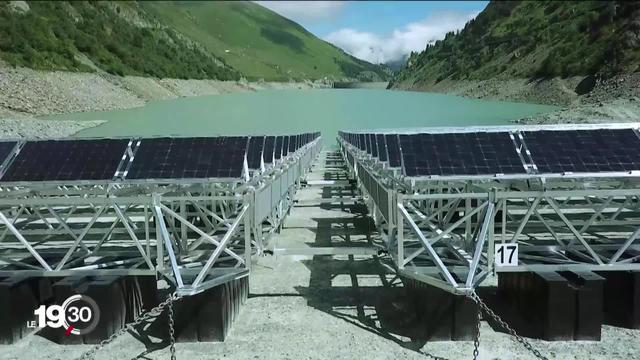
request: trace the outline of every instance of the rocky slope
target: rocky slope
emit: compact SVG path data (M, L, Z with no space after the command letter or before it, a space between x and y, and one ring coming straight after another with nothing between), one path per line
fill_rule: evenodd
M84 129L94 127L104 123L104 121L62 121L42 120L27 118L19 119L0 119L0 139L11 139L26 138L30 139L39 138L64 138L72 135Z
M322 82L296 82L286 83L204 80L164 79L130 76L120 77L101 72L89 73L80 73L60 71L39 71L26 68L14 68L0 65L0 118L13 118L62 113L124 109L143 105L148 101L169 99L188 96L213 95L232 92L255 91L263 89L300 89L329 86Z
M555 122L636 121L640 119L640 3L613 1L591 2L540 2L491 2L484 11L471 21L458 34L450 33L442 40L428 46L424 52L412 54L405 65L388 86L394 89L441 92L472 97L558 105L564 107L561 111L526 121Z

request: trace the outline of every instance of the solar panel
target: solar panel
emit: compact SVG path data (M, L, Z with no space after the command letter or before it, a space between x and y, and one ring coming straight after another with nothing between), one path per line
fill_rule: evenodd
M111 180L114 176L125 152L130 139L102 139L98 140L62 140L30 141L25 144L4 175L1 181L62 181L85 180Z
M248 137L218 137L212 138L194 137L192 138L159 138L143 139L136 153L131 167L126 177L128 179L176 179L199 178L241 178Z
M263 136L252 136L249 141L249 144L247 152L247 162L248 168L254 170L259 169L261 165L262 153L264 145L265 137Z
M482 175L527 173L511 139L509 133L476 132L478 133L417 134L399 136L405 173L406 176L449 175Z
M387 145L387 149L389 165L391 167L401 167L401 157L399 144L398 139L398 134L385 134L385 141Z
M525 142L540 173L589 172L611 172L640 170L640 140L632 129L599 129L597 130L581 130L559 131L548 130L540 131L527 131L523 133Z
M374 157L378 157L378 152L376 138L375 134L369 134L369 142L371 145L371 155Z
M269 164L273 163L274 159L274 153L276 136L266 136L265 138L263 154L264 163Z
M288 155L289 151L289 144L291 140L290 138L292 137L285 135L284 137L282 151L282 157L284 157Z
M365 138L366 138L365 134L358 134L359 142L359 149L365 151L366 151L366 142Z
M282 136L278 136L276 137L275 146L274 159L277 160L281 159L282 155L282 151L284 142L284 137Z
M298 148L297 144L298 140L298 135L292 135L291 137L290 135L289 153L291 153L295 152Z
M384 136L383 134L377 134L376 137L376 146L378 150L378 156L380 161L386 161L388 160L385 141Z
M0 142L0 166L4 162L15 147L17 143L16 141L7 141L5 142Z

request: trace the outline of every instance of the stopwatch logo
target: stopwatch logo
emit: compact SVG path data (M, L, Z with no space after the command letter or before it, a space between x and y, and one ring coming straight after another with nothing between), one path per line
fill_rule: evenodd
M56 305L48 306L42 305L33 312L37 317L38 327L64 328L66 335L74 334L75 335L84 335L94 330L98 323L100 318L100 310L96 302L89 296L77 294L70 297L65 300L62 305Z

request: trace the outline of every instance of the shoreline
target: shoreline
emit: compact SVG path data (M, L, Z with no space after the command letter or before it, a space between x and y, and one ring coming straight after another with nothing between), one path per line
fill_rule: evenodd
M251 82L242 79L237 81L226 81L203 79L178 79L131 76L117 76L101 72L90 73L57 71L42 71L19 67L15 68L0 65L0 119L14 118L14 119L70 113L127 109L146 105L150 101L166 100L184 97L214 95L275 89L297 89L330 88L333 84L322 81L276 82L259 81Z
M332 88L332 83L323 81L281 82L267 82L167 79L131 76L122 77L103 73L79 73L59 71L41 71L25 68L13 68L0 65L0 138L36 138L67 137L85 129L101 125L104 121L45 120L36 118L41 116L94 111L121 110L144 106L149 102L188 97L268 90L300 90L320 88ZM514 120L515 124L626 122L640 121L640 73L617 76L598 83L584 95L578 95L575 90L585 78L552 79L535 81L528 79L494 79L479 81L464 80L456 81L446 79L437 83L413 83L408 80L391 85L391 90L434 92L479 99L532 103L559 106L559 110Z
M420 92L427 91L478 99L521 102L557 106L562 108L552 112L519 119L512 122L520 124L586 123L619 122L629 122L640 121L640 73L635 73L616 76L610 79L596 82L586 93L579 95L576 91L584 92L583 85L589 77L555 78L545 80L515 79L463 80L456 81L447 79L439 82L413 82L407 80L391 85L391 90L416 91Z
M301 90L319 88L330 88L332 84L324 81L278 82L268 82L264 81L250 82L243 80L236 81L168 79L132 76L121 77L101 72L89 73L58 71L42 71L19 67L15 68L6 66L0 62L0 138L38 138L67 137L87 128L98 126L106 121L44 120L36 118L42 116L97 111L121 110L144 106L149 102L196 96L206 96L232 93L282 89L294 89Z
M66 120L45 120L25 117L17 119L0 119L0 139L4 140L17 139L49 139L64 138L72 136L85 129L95 127L107 122L106 120L88 120L84 121Z

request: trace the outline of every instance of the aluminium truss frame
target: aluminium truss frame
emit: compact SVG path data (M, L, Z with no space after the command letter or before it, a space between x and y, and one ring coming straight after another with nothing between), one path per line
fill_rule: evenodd
M179 295L191 295L249 274L252 256L261 252L273 229L281 223L289 208L299 179L308 169L321 147L321 137L245 180L213 179L148 180L133 181L10 183L0 183L0 276L43 276L52 277L75 276L134 275L161 276L173 283ZM277 182L279 186L277 193L271 191ZM262 196L268 190L270 197Z
M501 272L542 271L616 271L640 269L640 179L636 173L609 174L555 174L551 176L536 174L507 178L492 176L476 177L438 177L404 178L398 169L389 169L387 163L381 162L343 140L338 139L345 160L358 181L358 185L384 238L385 244L398 273L454 293L468 293L479 285L488 275ZM519 248L519 262L517 266L499 267L493 262L496 243L517 243ZM611 125L606 128L630 127L628 125ZM463 131L479 131L473 127Z

